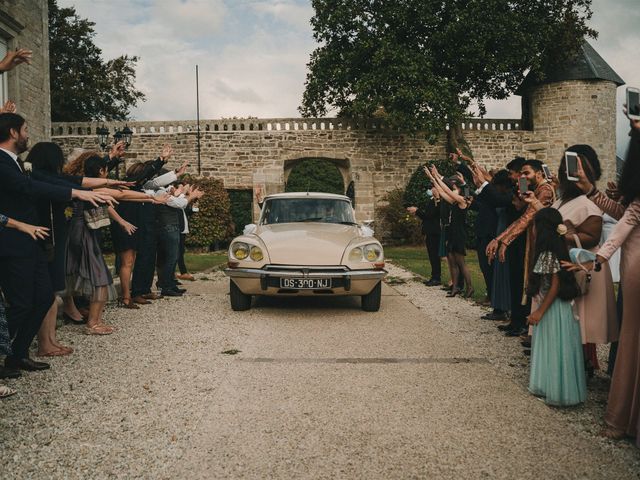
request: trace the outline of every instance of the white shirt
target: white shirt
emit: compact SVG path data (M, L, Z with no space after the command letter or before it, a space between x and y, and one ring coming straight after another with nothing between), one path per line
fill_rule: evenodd
M483 189L490 183L486 181L475 191L476 195L480 195L480 194L483 190Z
M20 165L18 161L18 155L11 151L7 150L3 148L0 148L0 150L4 151L6 153L14 160L20 171L24 173L24 171L22 167Z

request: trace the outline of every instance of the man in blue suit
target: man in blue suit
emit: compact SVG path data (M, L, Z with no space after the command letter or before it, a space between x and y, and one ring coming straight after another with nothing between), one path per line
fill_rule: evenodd
M43 250L33 238L19 230L5 229L0 234L0 285L8 302L7 317L10 335L13 339L11 356L6 357L5 368L32 371L50 368L47 363L33 361L29 357L29 348L40 327L42 320L54 301L54 296L47 268L47 260ZM38 218L35 199L46 198L59 203L73 199L86 201L94 204L115 202L109 195L87 190L80 190L33 180L26 175L18 155L27 150L28 140L28 131L25 119L15 113L0 113L0 212L13 219L34 225L43 223Z

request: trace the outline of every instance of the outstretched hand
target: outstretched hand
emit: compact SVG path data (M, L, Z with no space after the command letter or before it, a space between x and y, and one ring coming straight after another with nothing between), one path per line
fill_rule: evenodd
M628 119L629 119L631 128L636 129L634 130L640 131L640 120L633 119L629 118L629 116L627 104L623 104L623 112Z
M15 222L16 229L31 236L32 239L37 240L43 240L49 236L49 228L40 226L35 226L21 222Z
M188 166L188 162L186 159L181 166L176 170L176 174L179 178L180 177L185 174Z
M173 154L173 149L171 145L167 144L165 144L160 155L160 158L165 164Z
M109 153L109 158L119 158L123 156L126 151L126 143L122 140L118 141L118 142L111 146Z
M16 104L12 101L11 100L7 100L4 104L0 110L0 113L15 113L17 112L17 108Z
M12 50L8 51L4 58L0 62L0 71L5 72L11 70L17 66L23 63L30 64L32 56L32 51L27 49L21 48L22 49Z

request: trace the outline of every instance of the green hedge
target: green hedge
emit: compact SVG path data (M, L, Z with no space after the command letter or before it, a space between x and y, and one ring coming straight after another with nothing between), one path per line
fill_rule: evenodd
M196 247L208 249L218 242L225 242L234 236L235 228L230 211L230 201L229 196L223 185L222 181L209 178L185 178L183 181L194 185L205 191L205 195L198 201L199 212L193 213L189 219L189 234L186 238L186 246L191 247Z

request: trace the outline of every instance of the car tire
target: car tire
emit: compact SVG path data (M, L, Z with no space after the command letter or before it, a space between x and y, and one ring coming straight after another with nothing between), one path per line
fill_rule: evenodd
M369 294L363 295L361 298L361 304L362 310L369 312L375 312L379 310L381 302L381 286L382 282L378 282Z
M251 307L252 296L250 295L244 294L234 282L233 280L230 280L230 300L231 306L233 311L245 311L250 309Z

